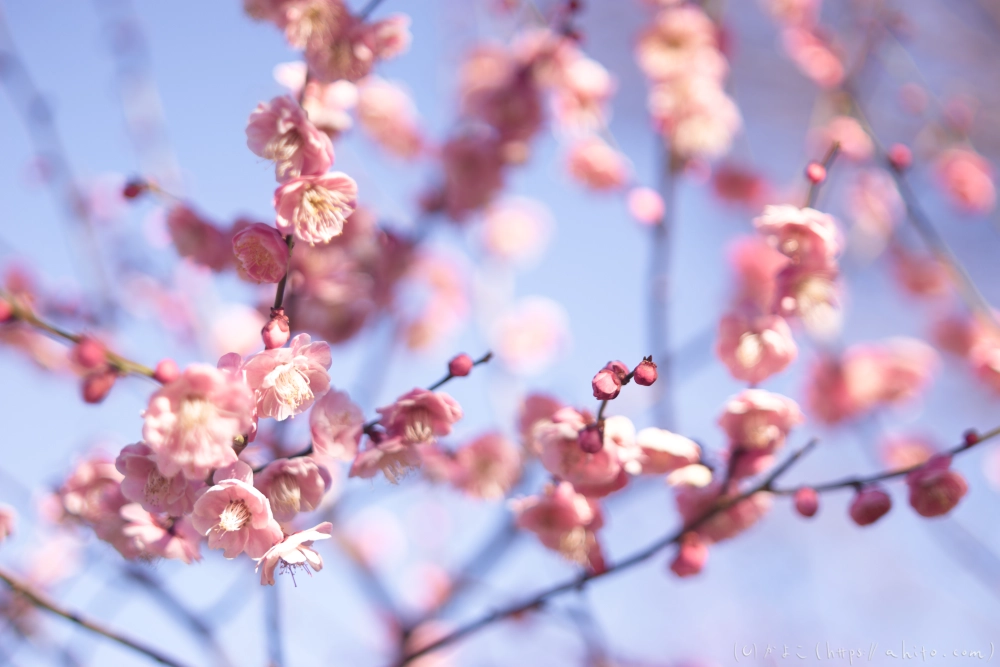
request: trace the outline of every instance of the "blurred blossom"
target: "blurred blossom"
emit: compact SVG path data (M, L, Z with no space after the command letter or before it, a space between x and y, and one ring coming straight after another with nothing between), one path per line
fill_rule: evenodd
M551 215L542 202L524 198L508 198L491 204L484 213L484 218L481 232L483 245L490 254L499 259L519 264L525 264L537 259L542 255L552 233L553 223Z
M782 269L788 265L789 260L760 236L745 236L739 238L729 246L728 258L737 279L737 289L736 302L754 304L761 312L769 312L775 300L776 286L776 279Z
M821 0L760 0L760 4L775 20L785 24L809 27L816 23L820 10Z
M491 328L490 337L492 341L491 347L508 370L520 375L531 375L539 373L546 369L566 347L570 339L568 316L562 305L545 297L534 296L523 298L502 312Z
M786 53L803 73L821 87L827 89L835 88L843 82L845 71L843 64L828 44L815 33L807 29L796 27L789 27L782 31L782 40Z
M416 257L404 279L405 296L399 301L410 304L406 309L411 315L404 318L404 339L410 349L423 350L432 347L457 331L467 318L470 307L467 289L466 268L450 256L437 252L423 251Z
M256 155L275 162L275 177L281 184L302 175L317 175L325 173L334 162L334 149L330 138L314 126L307 114L297 101L287 96L279 96L266 103L260 103L250 115L246 131L248 148Z
M907 468L924 463L936 453L937 448L927 437L908 435L888 435L879 442L879 457L890 470L898 470Z
M579 183L595 191L609 191L623 187L629 176L630 170L626 157L597 136L590 136L576 141L570 148L567 160L567 166L570 176Z
M715 167L712 173L712 183L715 194L724 201L742 205L751 210L760 210L772 197L770 185L761 174L749 167L743 167L731 162L725 162Z
M402 525L396 515L381 507L371 506L360 510L347 518L346 533L364 563L375 567L386 568L397 565L405 559L409 545Z
M905 215L905 206L891 175L884 170L872 168L859 172L849 191L848 202L850 216L853 221L852 238L859 244L863 257L874 257L881 253L888 243L894 230Z
M900 246L894 246L890 256L894 276L898 284L907 292L915 296L930 298L940 297L951 293L952 279L948 268L933 255L920 252L911 252Z
M629 191L627 197L627 207L633 218L645 225L653 225L658 223L664 218L665 206L662 198L653 188L643 187L636 187Z
M935 162L935 170L938 184L953 204L961 211L972 214L987 214L995 209L996 197L992 166L986 159L971 149L953 148L942 152Z
M360 83L357 107L358 120L362 129L378 144L384 149L395 156L404 159L412 159L418 156L423 147L424 142L415 105L405 90L398 84L370 76Z
M855 118L848 116L836 116L824 126L813 130L810 134L810 144L817 157L826 155L834 143L839 143L839 156L855 162L865 162L871 160L874 150L874 146L870 137Z
M208 319L209 341L216 356L235 351L243 357L261 348L261 330L267 320L258 310L240 303L229 303L215 309Z
M720 321L716 352L734 378L756 385L771 376L782 371L797 358L798 350L787 322L779 316L767 315L750 318L738 312L724 315Z

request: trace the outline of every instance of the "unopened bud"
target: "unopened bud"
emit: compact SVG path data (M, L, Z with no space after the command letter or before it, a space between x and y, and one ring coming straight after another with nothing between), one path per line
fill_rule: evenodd
M132 179L126 183L122 191L122 196L126 199L136 199L150 188L147 182L141 179Z
M82 397L85 402L93 404L100 403L107 397L117 378L117 374L114 370L108 369L104 369L91 372L84 377L82 385Z
M644 359L634 370L633 376L637 384L644 386L650 386L657 380L658 376L657 366L650 357Z
M886 514L891 508L892 503L891 498L887 493L878 488L869 488L858 491L849 509L850 517L860 526L866 526L872 524Z
M449 375L456 377L463 377L468 375L471 371L474 365L472 358L467 354L463 353L454 357L449 363Z
M611 400L618 396L621 389L621 381L615 372L605 368L598 372L592 380L592 387L594 397L599 400Z
M159 361L154 370L154 379L164 384L174 381L180 376L180 370L177 363L173 360L168 358Z
M887 154L887 158L891 166L898 171L903 171L909 168L912 162L912 152L906 145L897 143L892 145L888 150Z
M591 424L580 431L578 440L581 450L592 455L603 450L603 429L597 424Z
M817 162L811 162L807 167L805 173L807 179L814 184L818 184L824 181L827 175L827 170L823 165Z
M99 368L106 364L106 350L103 344L94 338L87 336L83 336L75 346L72 351L72 357L76 363L85 369L90 370L94 370Z
M282 347L288 341L290 333L290 326L289 319L281 308L272 308L270 319L262 330L262 337L266 349L274 349Z
M817 513L819 505L818 495L814 488L808 487L804 487L797 490L794 496L795 509L801 515L808 518L813 516Z

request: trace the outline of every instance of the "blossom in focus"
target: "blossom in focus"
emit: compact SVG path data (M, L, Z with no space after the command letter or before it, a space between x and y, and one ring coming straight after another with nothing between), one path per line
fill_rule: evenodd
M330 538L332 534L332 523L324 522L314 527L286 536L283 540L269 549L258 561L256 571L261 571L261 585L275 585L274 573L293 572L299 568L307 572L309 568L317 572L321 570L323 566L322 557L310 546L316 541Z
M352 402L345 392L330 390L316 401L309 415L310 427L314 452L318 455L344 461L352 460L356 455L363 431L364 415L360 408Z
M804 422L805 418L796 402L787 397L760 389L749 389L727 401L723 413L719 419L719 425L726 433L734 447L760 453L773 453L782 447L791 428Z
M334 162L334 150L330 137L314 126L299 103L287 96L273 98L269 103L260 103L250 116L246 130L248 147L255 154L275 162L275 176L280 183L301 176L319 175L326 172Z
M716 353L729 370L733 377L755 385L780 372L796 359L798 350L787 322L781 316L767 315L752 317L738 312L724 315L720 322Z
M329 490L332 481L328 470L311 458L305 457L279 459L269 464L253 478L253 485L267 497L275 520L281 523L289 522L299 513L315 510L321 504L324 494Z
M288 248L284 239L276 229L263 223L252 223L234 234L232 242L233 251L238 263L238 269L241 275L257 283L278 283L285 275L288 263Z
M262 351L246 360L242 368L248 385L256 392L258 417L271 417L279 421L306 411L312 406L315 400L329 390L329 376L327 371L332 363L329 345L322 341L312 342L309 334L300 334L294 337L288 347L281 347Z
M309 244L326 243L343 233L345 222L355 209L357 197L357 185L353 179L340 171L316 176L304 176L287 181L275 191L274 200L277 227L284 234L294 234L296 238Z
M410 445L433 443L435 436L448 435L451 431L451 426L463 417L461 406L447 394L416 388L399 397L392 405L376 409L380 416L380 424L384 427L388 438L397 438Z
M122 494L129 500L140 504L145 511L156 513L166 513L171 516L177 517L190 513L199 491L205 486L201 480L189 480L180 472L170 477L166 477L160 473L154 452L145 443L137 443L123 447L115 462L115 467L124 477L121 483Z
M245 478L252 478L248 465L237 462L238 474L245 479L222 479L208 489L195 503L191 517L192 525L202 535L207 536L209 549L223 549L224 558L232 559L245 551L251 558L260 558L274 545L281 541L283 534L280 526L274 518L267 498Z
M186 368L178 379L165 385L152 395L144 415L143 439L157 457L157 466L164 477L172 477L181 471L190 480L204 480L212 469L225 466L237 459L232 447L235 437L248 433L252 421L254 400L251 390L241 381L211 366L196 364Z

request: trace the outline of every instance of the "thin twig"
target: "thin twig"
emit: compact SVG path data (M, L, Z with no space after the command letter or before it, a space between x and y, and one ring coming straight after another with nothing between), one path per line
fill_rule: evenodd
M827 178L830 169L840 149L840 142L834 142L828 150L821 163L826 173ZM821 184L827 179L825 178L823 180L811 182L808 191L806 203L806 208L812 208L814 205L818 196Z
M366 20L374 11L381 3L384 0L370 0L361 11L358 15L358 19L362 21Z
M143 654L162 664L178 667L183 667L183 663L164 655L158 650L122 635L96 622L83 617L76 613L63 608L43 594L35 590L6 571L0 568L0 578L16 593L20 595L37 607L45 609L74 623L92 632L100 635Z

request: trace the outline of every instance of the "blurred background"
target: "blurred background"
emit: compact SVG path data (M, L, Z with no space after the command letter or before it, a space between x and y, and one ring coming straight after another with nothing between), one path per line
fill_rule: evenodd
M237 0L172 2L5 0L0 46L0 260L7 275L28 276L68 327L88 328L80 314L110 298L121 305L112 327L100 327L115 350L148 366L168 355L184 365L259 346L260 302L273 292L179 259L166 232L162 200L124 201L120 188L133 175L153 176L211 220L272 220L273 167L246 148L246 119L257 104L284 93L274 68L300 58L274 26L250 20ZM461 225L435 224L424 233L429 262L459 289L461 307L415 350L397 326L426 297L417 278L398 318L375 316L351 339L335 345L331 379L369 414L411 388L438 380L455 353L516 348L447 387L466 413L447 442L459 443L493 428L515 438L522 396L541 390L571 405L595 409L589 379L609 358L634 362L669 348L674 429L716 452L727 444L716 422L726 399L744 388L714 356L715 330L733 295L730 244L750 233L763 202L802 200L804 166L824 153L811 136L839 112L837 95L814 84L786 54L780 28L759 3L748 1L707 4L723 26L723 46L731 68L727 86L744 119L728 156L678 175L672 253L656 260L671 275L667 340L649 339L650 229L630 217L624 192L589 192L567 174L565 134L551 127L537 135L526 163L507 173L504 196L529 198L544 206L548 223L534 257L517 265L496 262L484 249L480 214ZM227 561L207 548L200 563L129 563L87 531L58 531L39 508L81 457L95 449L113 454L141 437L141 413L155 384L139 378L124 379L100 406L81 402L79 383L66 369L45 370L19 347L0 348L0 414L3 418L0 497L21 515L17 534L0 547L0 563L18 573L42 569L53 598L193 664L264 665L277 658L268 641L269 614L279 608L282 665L388 665L398 653L393 617L421 618L470 560L491 565L472 575L429 632L444 631L568 578L575 567L525 533L506 540L507 504L477 501L413 475L401 484L338 477L333 498L339 538L316 545L326 564L321 573L262 588L248 558ZM659 665L784 664L782 646L814 658L816 648L878 649L872 662L892 662L884 650L993 651L1000 603L1000 535L995 529L1000 457L987 444L955 460L971 485L967 498L946 519L926 520L909 511L900 481L890 484L897 508L873 527L859 528L847 518L848 492L824 495L818 517L806 522L781 497L758 526L714 548L702 575L680 580L668 571L669 553L560 597L544 610L491 625L436 656L453 665ZM854 84L881 142L904 142L915 149L910 179L923 208L990 302L1000 301L1000 223L995 212L959 213L937 187L930 158L958 134L993 164L1000 149L1000 4L991 0L854 1L825 3L820 20L851 66L868 53ZM944 314L964 312L955 294L920 299L901 287L892 263L858 232L851 192L866 165L836 161L816 205L841 221L850 242L841 264L846 285L840 338L819 343L798 330L799 360L763 386L801 401L810 364L824 348L905 335L932 342L931 328ZM793 447L816 435L821 445L788 474L788 483L818 482L886 468L881 444L889 434L922 436L942 448L958 443L965 429L1000 425L997 396L960 361L943 354L930 389L915 401L831 429L810 418L790 436ZM459 68L470 50L487 39L505 43L533 20L531 11L501 11L488 0L384 1L372 18L403 12L412 18L409 52L377 66L378 76L401 84L413 99L427 141L441 143L456 122ZM617 83L608 130L630 163L631 185L658 187L663 146L648 120L646 80L633 58L636 39L655 11L637 0L588 0L576 20L585 53L605 66ZM396 160L355 127L336 140L336 168L357 179L361 201L385 227L411 233L419 216L418 199L435 180L439 164ZM146 659L43 613L27 636L9 619L0 625L0 663L138 665ZM670 489L659 478L639 480L606 501L602 541L610 563L651 543L679 524ZM772 193L750 205L718 196L718 173L734 166L751 172ZM607 409L643 427L657 425L651 392L630 385ZM88 202L92 233L74 215L62 184L71 178ZM896 21L872 49L866 20L878 5ZM308 422L300 417L283 434L287 443L308 443ZM535 466L517 489L522 496L542 488L545 472ZM525 360L511 334L528 326ZM916 249L921 241L901 223L900 233ZM539 1L542 16L558 3Z

